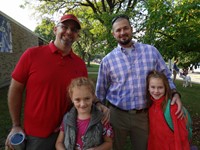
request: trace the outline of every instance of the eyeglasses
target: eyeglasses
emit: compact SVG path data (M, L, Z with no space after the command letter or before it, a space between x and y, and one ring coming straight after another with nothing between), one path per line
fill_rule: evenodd
M112 22L112 26L116 21L117 20L120 18L127 19L129 22L129 17L123 14L118 16L117 16L113 18L111 24Z
M66 25L60 23L56 26L58 27L58 26L62 28L64 31L65 29L65 31L70 29L73 33L76 33L80 30L76 28L72 28Z

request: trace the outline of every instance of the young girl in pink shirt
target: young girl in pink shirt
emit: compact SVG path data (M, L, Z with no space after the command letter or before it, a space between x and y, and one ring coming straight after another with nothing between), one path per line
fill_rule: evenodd
M108 123L103 125L101 121L102 119L102 112L97 109L93 103L95 99L95 90L93 82L90 79L83 77L75 79L71 82L68 92L74 106L72 108L68 113L64 116L59 135L57 139L56 145L56 149L59 150L65 149L70 150L112 150L112 143L113 131L111 125Z

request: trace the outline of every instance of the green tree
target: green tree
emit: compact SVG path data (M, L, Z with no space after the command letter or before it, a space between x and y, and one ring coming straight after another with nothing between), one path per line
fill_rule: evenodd
M183 65L198 62L200 62L199 51L200 30L199 26L200 22L199 18L200 14L199 4L200 0L150 0L146 1L142 0L98 0L100 1L92 0L62 0L64 1L56 0L41 0L33 3L33 0L25 0L24 6L28 6L35 9L35 15L44 18L54 19L54 17L65 13L75 13L81 21L83 27L80 39L74 49L85 59L90 59L94 55L98 53L102 53L106 54L112 50L116 43L111 34L111 21L113 17L121 13L129 15L131 21L134 28L133 38L143 42L155 45L159 50L166 60L175 57L183 57Z
M93 16L92 10L85 7L81 7L77 10L72 12L74 14L80 18L81 18L81 22L82 28L80 35L81 38L74 44L74 51L80 55L83 59L83 60L87 61L88 66L90 66L90 62L94 57L96 55L103 52L103 49L101 49L103 44L102 45L102 40L101 36L106 30L105 26L101 26L103 25L97 20L90 16Z
M37 26L34 32L40 35L40 37L44 38L47 42L48 41L54 40L54 34L53 32L54 22L48 19L43 19L40 25Z
M174 0L173 4L171 0L150 0L145 5L148 11L148 16L145 22L146 25L145 36L141 38L145 42L150 43L158 48L162 54L166 59L170 59L174 57L179 57L179 60L181 60L181 65L185 67L196 62L200 62L200 27L199 29L200 21L200 9L199 0Z
M24 7L28 6L35 10L35 16L41 17L42 18L46 17L52 19L53 19L53 16L57 16L58 14L62 14L71 12L75 12L77 14L81 14L83 15L78 15L81 21L86 17L82 14L84 14L86 9L90 10L90 18L94 20L99 21L99 24L104 27L103 34L98 35L98 41L100 38L103 42L97 42L106 45L105 53L108 53L116 44L115 40L113 38L110 33L111 29L111 21L114 16L118 14L123 13L130 15L130 17L133 17L135 13L134 9L137 5L138 1L139 2L144 0L114 0L98 0L100 1L92 0L62 0L64 1L56 0L42 0L35 2L32 1L34 0L24 0Z

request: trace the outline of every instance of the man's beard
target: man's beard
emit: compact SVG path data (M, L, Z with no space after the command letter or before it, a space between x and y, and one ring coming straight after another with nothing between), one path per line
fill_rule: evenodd
M71 46L74 42L74 40L69 38L61 38L61 43L64 45L70 45Z
M118 39L118 43L121 45L125 45L129 44L132 40L131 38L123 41L119 40Z

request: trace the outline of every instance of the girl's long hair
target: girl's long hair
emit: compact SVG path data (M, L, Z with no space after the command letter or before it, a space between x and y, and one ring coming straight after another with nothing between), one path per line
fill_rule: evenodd
M146 84L147 82L146 89L146 95L148 103L148 107L150 107L152 104L151 96L149 92L149 82L151 78L155 78L160 79L162 80L165 88L165 99L162 103L162 107L163 111L164 111L168 100L171 99L171 90L169 85L168 80L164 73L156 71L157 70L153 70L149 72L146 79Z

